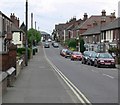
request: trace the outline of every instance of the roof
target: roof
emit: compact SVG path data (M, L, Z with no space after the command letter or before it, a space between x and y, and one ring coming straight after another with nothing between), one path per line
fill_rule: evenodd
M41 35L51 35L47 33L48 32L40 31Z
M115 29L120 28L120 17L114 20L114 21L107 24L108 25L103 26L101 30L103 31L106 30Z
M120 17L118 18L113 21L109 23L104 26L101 27L100 25L93 28L91 28L84 32L82 35L86 35L99 34L101 29L101 31L113 29L120 28Z
M89 35L96 34L100 34L100 30L101 26L99 26L101 25L97 26L93 28L91 28L84 32L82 35Z
M14 32L18 32L22 31L13 24L12 27L12 31Z
M12 20L0 11L0 14L4 17L8 19L8 20L12 22Z
M69 26L68 26L66 30L72 30L74 27L74 25L72 24Z
M20 29L24 31L25 33L26 31L26 25L23 23L25 22L23 22L20 27Z
M102 16L100 15L96 16L98 15L93 15L84 22L82 23L84 24L80 24L77 29L87 29L89 24L90 25L92 26L90 27L93 27L93 23L96 22L98 25L102 23L101 22ZM111 17L112 16L107 15L109 16L106 16L104 17L106 21L106 23L110 22L111 20L110 16Z

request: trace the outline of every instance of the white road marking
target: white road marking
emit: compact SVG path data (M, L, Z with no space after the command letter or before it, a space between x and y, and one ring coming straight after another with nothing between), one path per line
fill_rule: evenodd
M103 75L108 77L114 79L114 77L106 74L103 74Z
M80 101L82 103L84 104L82 105L92 105L90 101L84 96L82 92L80 92L80 90L67 78L55 65L48 59L44 49L43 48L45 56L46 59L53 68L59 75L63 80L70 88L74 93Z
M99 73L99 72L95 70L90 70L93 72Z
M118 69L101 69L104 71L118 71Z

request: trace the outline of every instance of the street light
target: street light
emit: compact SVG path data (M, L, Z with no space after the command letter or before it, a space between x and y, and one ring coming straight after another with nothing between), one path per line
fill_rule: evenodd
M25 44L26 50L25 49L26 54L25 52L25 59L26 57L25 61L25 65L28 66L28 38L27 34L28 22L28 0L26 0L26 46Z
M77 41L76 48L78 52L79 50L79 37L77 37L76 40Z

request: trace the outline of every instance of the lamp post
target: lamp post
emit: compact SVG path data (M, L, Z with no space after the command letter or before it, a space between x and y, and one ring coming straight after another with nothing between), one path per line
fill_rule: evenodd
M77 37L76 40L77 41L76 48L78 52L79 50L79 37Z
M25 53L26 51L25 56L25 65L28 66L28 37L27 33L28 23L28 0L26 0L26 45L25 46L26 48Z

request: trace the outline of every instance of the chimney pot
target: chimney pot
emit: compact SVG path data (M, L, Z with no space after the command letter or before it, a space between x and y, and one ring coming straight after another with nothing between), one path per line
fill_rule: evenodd
M102 16L106 16L106 11L104 10L102 10L101 14L102 12Z

